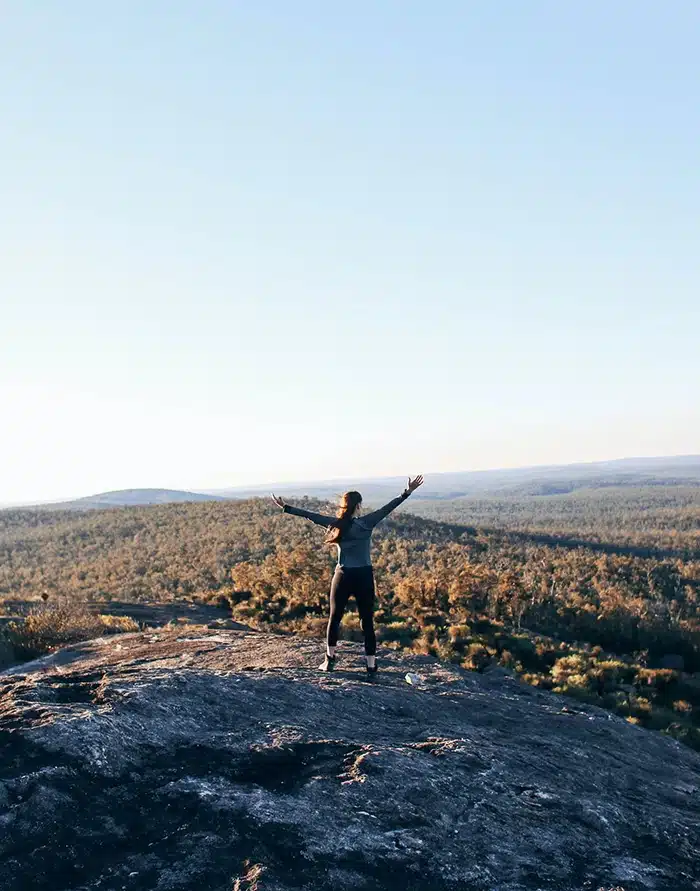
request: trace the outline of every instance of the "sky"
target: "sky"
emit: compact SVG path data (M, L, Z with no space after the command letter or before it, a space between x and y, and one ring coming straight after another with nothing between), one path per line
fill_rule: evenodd
M273 481L384 476L700 452L700 117L698 110L700 3L680 0L530 0L353 0L255 0L123 0L113 3L8 0L0 6L0 503L49 500L133 487L208 489Z

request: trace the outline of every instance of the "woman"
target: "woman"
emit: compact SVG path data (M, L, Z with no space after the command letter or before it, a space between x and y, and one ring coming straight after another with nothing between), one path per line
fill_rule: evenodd
M330 590L330 616L327 629L326 657L319 668L324 671L332 671L335 666L335 654L341 621L350 596L355 595L364 636L368 675L377 673L376 644L373 620L375 589L370 554L370 540L373 529L423 483L423 478L420 474L413 481L409 478L407 487L402 494L379 509L361 517L362 496L357 490L344 493L336 518L322 515L288 505L282 498L272 495L273 501L286 513L306 518L319 525L329 529L324 542L337 545L338 559Z

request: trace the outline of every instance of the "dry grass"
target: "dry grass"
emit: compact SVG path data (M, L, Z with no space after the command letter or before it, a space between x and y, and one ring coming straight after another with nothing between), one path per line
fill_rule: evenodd
M83 605L66 601L38 606L31 610L24 619L8 623L0 643L0 662L5 655L6 664L11 661L36 658L65 645L113 633L139 631L139 626L133 619L123 616L100 615L90 611Z

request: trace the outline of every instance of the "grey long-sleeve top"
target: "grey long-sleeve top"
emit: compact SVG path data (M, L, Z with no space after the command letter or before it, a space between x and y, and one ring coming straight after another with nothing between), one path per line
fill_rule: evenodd
M344 568L353 568L371 566L370 547L370 541L373 529L391 512L409 497L410 492L405 492L382 507L366 515L352 519L341 540L337 543L338 553L337 566ZM316 524L327 528L339 526L338 518L312 512L286 504L283 509L285 513L306 518Z

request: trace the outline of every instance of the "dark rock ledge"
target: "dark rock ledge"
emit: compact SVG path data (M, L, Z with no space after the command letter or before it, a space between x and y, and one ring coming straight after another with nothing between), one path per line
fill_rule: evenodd
M357 644L341 644L339 670L329 676L316 672L320 642L295 637L197 627L118 636L94 641L0 674L0 890L83 891L90 889L211 889L219 891L286 891L290 889L402 889L419 891L611 891L683 891L700 888L700 756L676 742L604 713L531 688L498 672L478 676L429 658L383 653L381 676L368 682ZM420 687L405 683L407 670L423 676Z

